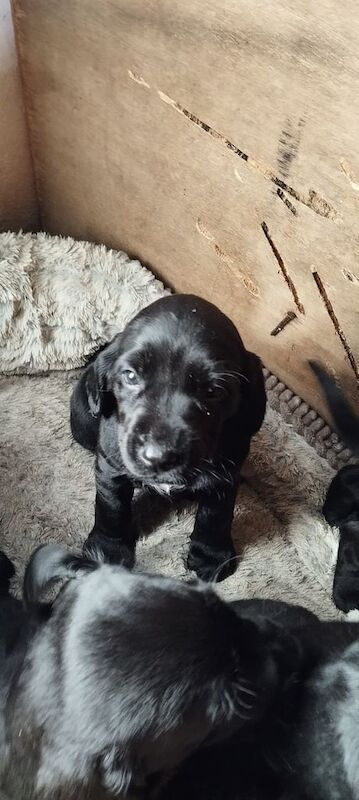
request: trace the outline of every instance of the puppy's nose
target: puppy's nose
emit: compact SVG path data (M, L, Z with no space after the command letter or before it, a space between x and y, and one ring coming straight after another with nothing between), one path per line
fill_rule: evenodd
M166 443L149 442L144 444L140 451L140 455L143 461L147 466L155 468L163 468L174 464L175 458L175 453Z

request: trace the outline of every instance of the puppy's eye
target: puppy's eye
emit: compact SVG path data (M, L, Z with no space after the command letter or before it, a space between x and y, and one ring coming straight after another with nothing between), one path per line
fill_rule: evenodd
M121 375L123 383L130 386L135 386L137 385L139 381L138 377L134 371L130 370L124 370Z

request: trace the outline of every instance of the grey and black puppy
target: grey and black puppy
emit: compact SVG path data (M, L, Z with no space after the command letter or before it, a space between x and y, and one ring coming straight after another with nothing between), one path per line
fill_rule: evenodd
M242 618L207 585L198 581L185 583L166 578L128 572L124 567L104 564L100 560L73 556L60 546L48 545L36 551L25 572L24 603L9 594L9 584L15 570L6 556L0 552L0 795L18 800L63 800L108 797L143 797L148 785L163 773L167 774L202 744L221 739L244 725L253 725L263 715L280 676L277 635L251 619ZM41 602L44 590L60 578L64 583L53 603Z
M133 566L136 538L131 519L131 502L135 486L145 486L163 493L181 496L199 502L187 564L202 580L222 580L235 570L237 561L231 535L234 503L239 483L241 466L248 455L251 439L263 423L266 401L260 358L246 349L233 323L214 305L194 295L175 295L160 299L141 311L113 341L94 358L75 387L71 401L71 425L74 438L84 447L96 453L96 498L95 519L88 543L101 548L107 560Z

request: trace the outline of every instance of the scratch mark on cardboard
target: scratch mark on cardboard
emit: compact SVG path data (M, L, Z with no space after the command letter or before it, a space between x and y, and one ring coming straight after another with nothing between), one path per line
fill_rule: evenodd
M137 83L147 88L151 88L150 86L144 79L140 74L136 73L129 69L127 71L130 78Z
M284 330L286 326L295 319L297 319L297 315L292 311L288 311L284 318L281 321L271 332L270 335L272 336L276 336Z
M234 170L234 174L237 180L241 183L243 183L244 182L243 177L242 177L236 167Z
M304 307L299 297L298 292L280 253L273 240L265 221L263 221L261 227L274 255L284 279L292 295L295 304L299 312L304 315L305 313Z
M205 238L211 242L214 242L215 240L213 236L204 225L202 221L201 221L199 217L196 222L196 227L199 233L203 235Z
M227 254L225 252L218 244L214 242L214 249L216 254L224 263L228 265L232 265L233 263L233 259Z
M359 192L359 181L356 180L352 172L348 163L345 159L340 159L340 165L343 172L347 178L352 187L354 191Z
M356 274L345 268L342 268L341 272L342 272L343 277L350 282L359 285L359 278Z
M319 274L314 268L312 271L313 277L324 305L336 332L341 342L350 364L356 379L359 385L359 369L345 334L336 315L332 304Z
M219 132L214 129L191 112L185 108L176 101L158 89L158 95L162 101L169 105L182 115L188 119L201 129L207 133L213 138L220 141L229 149L242 159L248 162L248 155Z
M275 186L279 188L320 216L327 218L335 222L342 222L335 208L330 204L313 189L310 189L307 196L299 192L289 185L275 174L272 169L255 160L222 134L210 126L166 94L158 89L158 95L162 101L169 105L180 114L189 120L206 133L219 142L244 161L254 170L260 173L266 179L272 182Z
M249 293L256 298L260 297L260 292L259 288L248 274L240 270L237 266L235 262L228 253L225 252L222 247L216 243L215 238L203 223L199 217L196 221L196 229L206 240L210 242L217 257L224 263L236 280L241 282Z
M301 138L301 132L305 120L301 118L296 122L287 117L285 125L282 129L278 143L277 162L278 170L280 175L286 182L288 181L292 165L298 154ZM282 201L290 212L296 216L298 212L294 204L290 201L281 188L277 188L276 194Z
M248 164L249 167L258 172L267 180L271 182L278 188L285 192L318 215L340 224L342 220L337 211L331 204L317 193L314 189L310 189L307 195L299 192L276 175L273 170L269 167L256 160L232 142L221 133L202 120L175 100L161 90L157 89L157 94L160 100L171 107L206 133L212 138L220 143ZM129 77L147 88L151 88L147 82L139 75L137 75L130 70L127 70Z
M297 210L295 207L280 188L277 188L276 192L277 194L291 212L293 215L297 215Z
M305 121L302 117L296 122L289 118L286 119L285 127L282 128L278 144L278 150L277 163L280 174L286 179L289 177L292 165L298 154L302 132Z

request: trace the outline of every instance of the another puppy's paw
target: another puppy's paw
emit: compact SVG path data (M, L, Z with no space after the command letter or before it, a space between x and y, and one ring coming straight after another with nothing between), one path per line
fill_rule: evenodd
M236 553L233 547L221 550L215 550L208 546L200 542L196 542L191 545L187 560L187 568L195 572L199 578L206 582L221 582L235 572L239 556Z
M132 569L135 563L135 547L128 546L120 537L113 538L95 529L93 529L83 546L83 550L84 556L95 551L101 554L106 563L116 564L120 564L128 569Z

